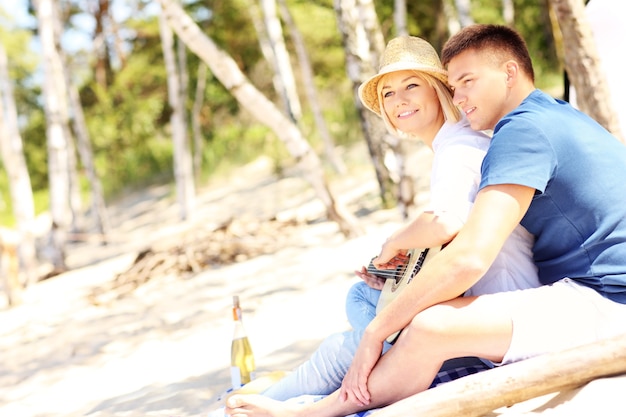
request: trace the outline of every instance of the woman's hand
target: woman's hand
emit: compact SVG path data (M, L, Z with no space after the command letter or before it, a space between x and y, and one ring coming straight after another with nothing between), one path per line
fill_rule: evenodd
M360 271L356 270L354 271L356 275L362 279L370 288L378 290L382 290L386 279L375 275L368 272L367 268L363 266Z

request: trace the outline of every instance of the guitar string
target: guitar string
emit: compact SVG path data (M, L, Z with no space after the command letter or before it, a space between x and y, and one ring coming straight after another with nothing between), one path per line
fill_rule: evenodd
M394 270L379 270L372 266L367 268L367 272L386 279L393 278L398 279L402 277L405 273L407 269L407 265L404 265Z
M382 278L387 279L393 278L397 280L396 281L405 275L406 271L407 271L408 263L400 266L393 270L380 270L375 268L371 262L367 269L367 272L375 275ZM420 270L423 263L425 257L425 253L423 251L416 264L414 273Z

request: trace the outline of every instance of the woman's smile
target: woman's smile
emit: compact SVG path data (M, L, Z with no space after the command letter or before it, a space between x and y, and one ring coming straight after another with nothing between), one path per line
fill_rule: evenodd
M406 118L418 112L418 110L407 110L409 111L405 111L397 115L399 116L396 117L401 118Z

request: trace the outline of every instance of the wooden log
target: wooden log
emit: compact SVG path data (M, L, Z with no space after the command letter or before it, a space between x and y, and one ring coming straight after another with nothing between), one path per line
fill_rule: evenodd
M551 393L580 386L596 378L617 375L626 373L626 334L618 337L559 352L547 354L458 379L406 398L374 412L371 417L427 416L432 417L475 417L482 416L502 407L511 405Z

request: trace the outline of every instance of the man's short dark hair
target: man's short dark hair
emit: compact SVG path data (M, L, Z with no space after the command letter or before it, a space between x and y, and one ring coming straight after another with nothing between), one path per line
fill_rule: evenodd
M445 67L456 56L465 51L470 50L478 51L491 55L498 64L512 59L519 63L521 69L525 73L534 81L534 71L526 43L519 33L509 27L501 25L496 25L476 24L464 28L448 40L444 46L442 52L442 63Z

